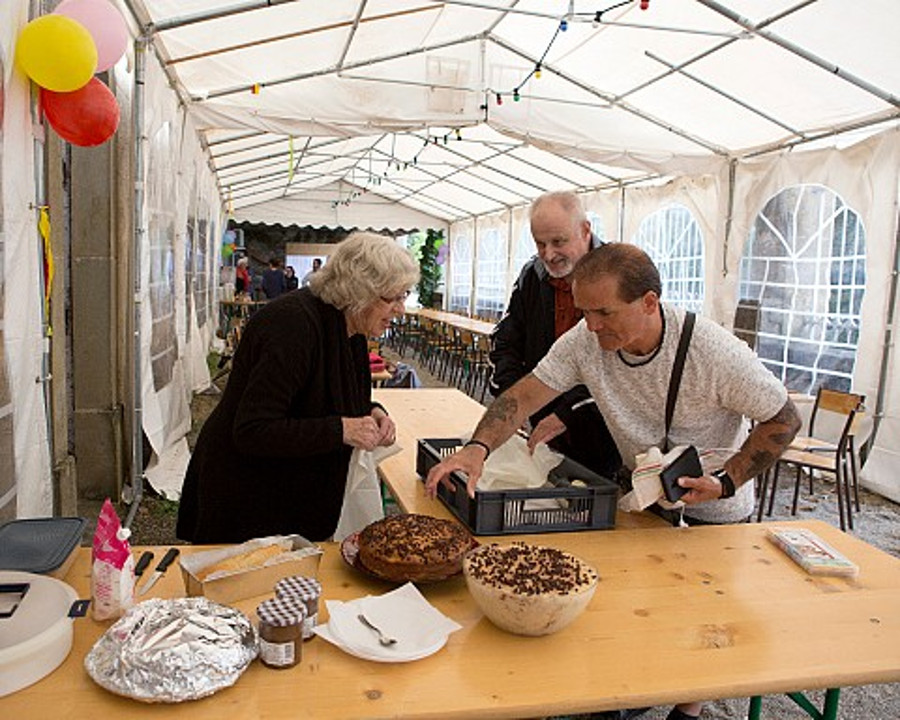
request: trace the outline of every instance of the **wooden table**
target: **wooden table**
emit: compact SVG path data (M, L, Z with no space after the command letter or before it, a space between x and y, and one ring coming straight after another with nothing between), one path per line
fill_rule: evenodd
M76 620L73 650L58 670L34 685L0 700L0 715L5 718L50 717L94 718L179 717L203 720L274 718L521 718L681 702L900 680L900 561L822 522L796 523L811 528L859 564L861 571L857 580L816 579L806 575L764 537L768 523L682 529L666 528L523 536L527 540L575 552L593 564L601 574L600 586L587 611L569 627L552 636L528 639L500 631L481 615L460 578L421 587L428 600L463 626L436 655L413 663L389 665L355 659L318 638L304 645L303 661L291 670L272 670L254 662L234 686L205 699L179 705L147 705L114 696L94 684L83 669L83 657L110 623ZM346 600L389 589L345 566L335 545L327 543L319 574L325 597ZM90 550L82 547L66 579L83 598L89 595ZM174 566L150 593L164 598L184 593L180 575ZM250 614L261 598L238 602L239 607ZM153 548L159 558L165 548Z
M495 323L476 319L458 314L427 308L406 310L406 314L429 319L447 324L460 329L467 330L476 334L485 335L489 335L494 331Z
M587 611L569 627L550 637L526 638L502 632L480 614L460 577L421 588L429 601L463 626L436 655L413 663L389 665L355 659L318 638L304 645L303 662L288 670L272 670L254 662L235 686L203 700L179 705L146 705L112 695L93 683L83 669L83 658L109 624L77 619L72 652L58 670L34 685L0 700L0 717L132 718L145 716L199 720L278 718L522 718L866 684L900 682L900 560L816 520L790 524L810 528L860 565L858 579L818 579L807 575L765 538L766 527L783 523L688 528L650 527L627 529L636 519L620 516L616 530L515 537L574 552L598 569L602 581ZM403 452L382 463L381 472L404 509L450 517L440 502L427 499L413 468L416 437L453 437L472 428L484 409L456 390L387 389L374 393L396 419ZM319 573L326 599L346 600L390 589L345 565L335 544L327 544ZM83 597L89 597L90 549L82 547L65 580ZM179 571L172 567L149 596L172 597L185 593ZM251 616L261 596L236 603ZM158 558L166 549L153 548Z

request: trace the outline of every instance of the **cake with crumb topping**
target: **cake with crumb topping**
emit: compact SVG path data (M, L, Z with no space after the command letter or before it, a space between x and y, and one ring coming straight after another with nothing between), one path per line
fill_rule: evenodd
M481 546L467 555L464 562L464 573L468 588L473 598L488 618L502 629L521 635L543 635L555 632L567 626L588 606L599 581L599 575L593 567L574 555L554 548L520 543L505 546L494 544Z
M385 579L399 582L440 580L461 572L463 556L474 544L473 539L467 530L457 522L416 514L401 514L390 516L370 524L360 532L358 539L358 559L365 568L374 574Z

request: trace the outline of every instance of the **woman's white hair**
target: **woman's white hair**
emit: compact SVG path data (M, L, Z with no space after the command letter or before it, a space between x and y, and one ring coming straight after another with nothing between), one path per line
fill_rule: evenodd
M409 252L392 238L369 232L354 232L338 244L336 249L319 271L312 275L309 285L311 292L322 300L345 312L360 313L378 298L396 296L410 289L419 279L418 265Z

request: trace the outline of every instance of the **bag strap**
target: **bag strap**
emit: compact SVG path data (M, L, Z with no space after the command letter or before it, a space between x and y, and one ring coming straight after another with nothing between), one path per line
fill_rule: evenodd
M670 380L665 413L665 434L663 451L668 452L670 448L669 433L685 361L696 318L695 312L686 312Z

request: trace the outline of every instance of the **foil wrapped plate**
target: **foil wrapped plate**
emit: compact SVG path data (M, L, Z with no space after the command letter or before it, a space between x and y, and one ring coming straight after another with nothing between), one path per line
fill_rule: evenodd
M164 600L152 599L136 605L104 633L84 659L85 668L93 680L108 691L140 701L173 703L202 698L234 684L258 652L257 635L248 617L241 612L201 597Z

